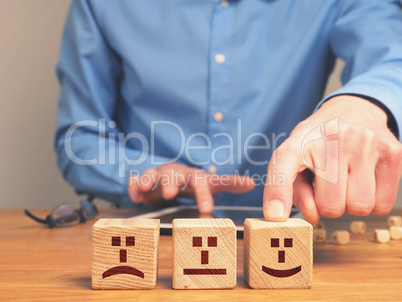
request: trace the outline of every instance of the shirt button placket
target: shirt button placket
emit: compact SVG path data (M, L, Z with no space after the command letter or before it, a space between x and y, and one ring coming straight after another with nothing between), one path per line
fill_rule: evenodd
M228 113L224 112L230 99L231 83L231 58L232 36L234 17L234 9L233 4L226 0L220 0L217 4L213 13L212 20L211 40L210 51L209 99L208 134L212 141L211 155L213 150L221 145L227 145L227 138L223 137L212 138L214 135L221 132L227 133L228 132L224 117ZM225 173L222 166L217 165L213 162L204 168L211 173L215 173L219 171ZM217 156L223 156L223 150L214 154ZM214 158L219 161L223 159Z

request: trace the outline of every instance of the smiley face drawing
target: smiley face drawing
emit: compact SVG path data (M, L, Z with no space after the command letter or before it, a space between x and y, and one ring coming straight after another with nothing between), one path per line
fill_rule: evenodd
M300 272L301 270L301 265L298 266L290 269L281 269L283 270L270 268L263 265L262 266L262 271L274 277L283 278L289 277L294 275ZM278 253L278 263L285 263L285 251L283 250L279 250ZM280 246L280 239L278 238L271 238L271 247L279 248ZM284 247L292 247L293 245L293 238L285 238L284 241Z
M156 286L157 274L159 231L159 220L155 219L101 219L93 225L92 234L93 257L92 258L92 287L95 289L151 289Z
M297 288L310 288L312 283L312 243L313 239L312 234L313 229L310 224L301 219L289 219L285 222L269 222L262 219L246 219L244 227L244 269L245 277L250 287L258 289Z

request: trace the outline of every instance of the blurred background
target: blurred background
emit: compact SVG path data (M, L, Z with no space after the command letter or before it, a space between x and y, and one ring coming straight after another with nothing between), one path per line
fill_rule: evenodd
M21 0L0 0L0 35L1 39L0 56L0 98L2 105L2 117L0 121L0 136L3 142L0 148L0 208L12 208L16 207L31 208L53 207L61 202L69 202L77 206L80 197L76 196L73 189L64 181L57 167L53 141L57 118L57 108L59 87L54 70L58 60L62 32L69 6L71 0L37 0L33 1ZM339 78L343 63L339 60L328 84L326 94L336 89L341 85ZM402 192L400 188L396 207L402 208ZM100 205L107 206L107 202Z

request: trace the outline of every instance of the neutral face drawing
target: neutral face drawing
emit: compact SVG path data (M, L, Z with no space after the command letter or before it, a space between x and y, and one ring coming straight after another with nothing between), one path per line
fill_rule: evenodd
M217 269L205 268L184 268L183 270L183 274L186 275L226 275L226 269L220 269L222 268ZM201 266L204 264L209 264L209 251L204 249L202 250L201 251ZM192 237L192 246L195 248L199 247L203 247L202 237L199 237L196 236ZM217 247L218 245L218 237L214 237L210 236L212 237L208 237L207 244L208 247Z

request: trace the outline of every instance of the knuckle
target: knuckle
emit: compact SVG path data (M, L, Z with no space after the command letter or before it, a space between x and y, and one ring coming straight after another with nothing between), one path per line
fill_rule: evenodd
M350 196L348 196L346 203L346 210L349 214L359 216L365 216L369 215L372 211L375 205L375 194L374 192L370 192L362 188L357 192L356 192Z
M283 144L276 149L273 154L273 157L283 159L290 158L288 157L297 158L300 156L300 151L291 144L289 143L287 144Z
M341 216L344 212L344 206L338 203L330 203L323 206L318 209L319 214L326 217L331 218L337 218Z
M128 183L129 188L131 188L135 185L133 184L138 185L140 181L140 176L138 175L134 175L130 177Z
M385 160L391 163L392 164L399 164L401 163L402 153L402 144L391 142L393 143L388 143L385 148L384 153Z
M363 138L364 137L366 141L371 142L375 140L376 134L375 132L370 129L366 129L363 134Z
M146 175L151 175L156 174L159 172L154 168L150 168L146 170L143 174L143 176Z
M168 165L164 165L160 166L157 170L159 173L164 174L168 173L174 169L169 163Z
M343 123L339 125L339 135L342 137L348 136L352 134L354 134L355 130L354 127L353 127L349 124L348 124Z
M396 197L394 196L387 196L381 200L376 202L373 212L378 215L384 215L389 213L392 209L395 203L396 199Z
M313 129L319 126L320 125L309 120L303 120L296 125L291 133L291 134L300 133L300 132L304 133Z
M347 205L347 212L352 215L359 216L365 216L369 215L372 211L373 209L373 205L366 204L362 203L358 204L354 203L354 204Z
M392 207L387 207L381 206L377 207L377 206L373 209L373 213L375 213L377 215L386 215L390 213L392 209Z
M320 211L319 214L325 217L330 218L338 218L342 215L344 211L333 209L328 208Z

